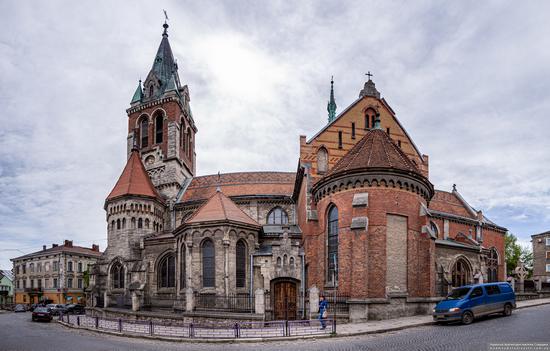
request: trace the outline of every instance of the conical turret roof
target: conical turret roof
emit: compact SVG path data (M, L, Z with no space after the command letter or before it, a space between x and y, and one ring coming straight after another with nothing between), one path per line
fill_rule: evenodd
M206 203L199 208L184 224L196 224L215 221L231 221L254 226L259 226L258 222L251 218L234 203L231 199L226 196L219 190L208 199Z
M377 168L394 169L421 174L418 168L415 164L391 139L386 132L380 129L373 129L368 131L362 139L330 169L325 178L344 172L349 172Z
M114 187L108 196L106 200L107 201L123 196L129 195L150 197L162 201L162 199L156 190L142 162L138 151L135 148L132 152L122 173Z

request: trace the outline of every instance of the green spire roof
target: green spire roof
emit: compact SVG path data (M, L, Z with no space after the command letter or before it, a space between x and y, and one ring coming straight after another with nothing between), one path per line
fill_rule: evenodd
M139 102L142 100L143 96L143 92L141 84L141 80L140 78L138 85L131 101L131 103Z
M331 84L330 99L327 105L328 117L328 122L330 123L335 119L337 106L335 102L334 95L334 90L333 86L334 82L332 76L331 80Z

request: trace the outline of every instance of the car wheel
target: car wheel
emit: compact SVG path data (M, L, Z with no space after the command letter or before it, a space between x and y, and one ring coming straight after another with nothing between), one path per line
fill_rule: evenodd
M506 316L510 316L512 313L512 306L510 304L506 304L504 307L503 315Z
M472 313L468 311L467 311L462 314L462 323L466 325L468 325L472 323L474 319L474 317Z

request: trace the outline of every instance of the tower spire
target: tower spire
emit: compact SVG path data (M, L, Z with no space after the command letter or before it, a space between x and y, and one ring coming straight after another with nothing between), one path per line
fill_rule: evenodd
M328 103L327 102L328 122L330 123L335 119L337 106L335 102L334 95L334 86L333 75L331 78L331 82L330 99Z

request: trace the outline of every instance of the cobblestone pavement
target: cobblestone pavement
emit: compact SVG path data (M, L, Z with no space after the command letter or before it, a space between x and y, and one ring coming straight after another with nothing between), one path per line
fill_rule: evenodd
M477 321L471 325L427 326L380 334L353 337L292 341L271 342L247 344L200 344L167 342L114 336L67 328L55 323L34 323L30 321L30 313L14 313L0 314L0 351L21 350L72 350L106 350L218 350L253 351L290 350L325 350L329 351L376 350L488 350L488 343L535 342L543 342L550 343L550 304L515 311L511 317L494 316Z

